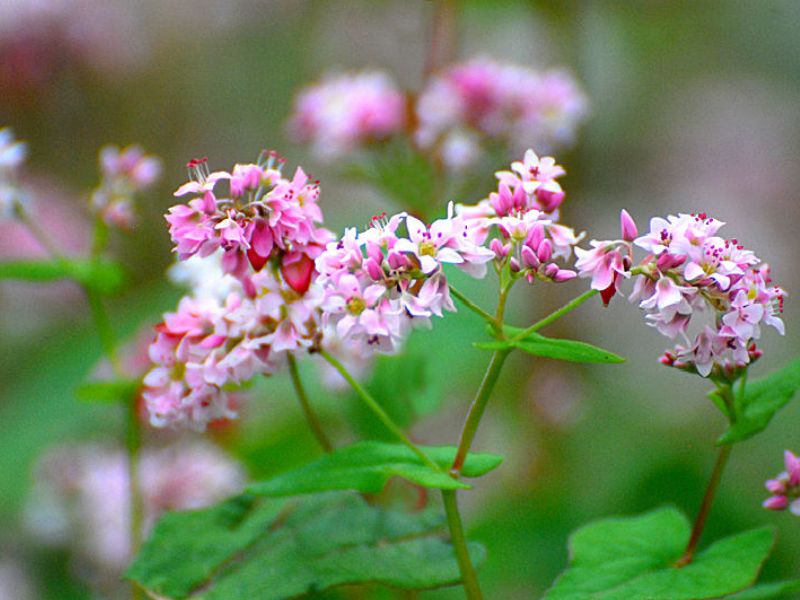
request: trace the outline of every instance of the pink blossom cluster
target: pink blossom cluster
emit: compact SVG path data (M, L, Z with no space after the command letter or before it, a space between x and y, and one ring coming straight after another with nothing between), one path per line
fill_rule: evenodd
M800 459L787 449L784 454L785 470L776 477L765 482L765 487L772 495L763 502L763 507L770 510L784 510L788 507L793 514L800 516Z
M166 217L178 257L183 260L195 255L206 257L221 249L223 270L241 281L247 294L253 298L257 292L250 278L253 272L259 272L269 263L280 269L283 278L290 287L302 295L307 290L312 278L314 260L333 236L328 230L318 226L322 221L322 214L318 204L319 182L309 180L302 168L298 168L291 180L284 178L281 172L283 161L276 154L264 152L257 163L235 165L231 172L220 171L209 173L207 159L193 160L188 165L192 180L175 191L176 196L193 196L188 203L173 206ZM228 195L219 198L214 191L222 180L228 181Z
M99 155L99 162L101 174L101 182L90 197L90 207L107 225L128 229L134 224L133 203L134 196L154 184L161 174L161 162L158 158L146 154L140 146L133 145L123 149L111 144L102 148Z
M287 354L304 352L318 345L320 336L319 313L320 295L311 287L316 275L314 261L334 235L320 226L323 216L317 203L319 182L311 182L299 167L290 181L281 175L282 161L273 153L263 153L257 164L237 164L230 172L208 172L205 159L188 163L193 180L177 189L176 196L194 195L190 202L172 207L166 217L179 259L207 262L210 271L221 270L212 283L213 289L183 297L176 312L166 314L148 351L154 366L144 378L144 396L153 426L186 427L203 431L210 421L236 416L228 391L259 374L272 374L284 365ZM216 190L223 179L228 182L228 196L219 198ZM187 278L198 279L197 272Z
M761 336L761 325L770 325L783 335L784 325L780 317L786 292L772 283L769 267L736 240L723 238L716 234L724 223L703 213L652 218L649 233L639 237L633 220L624 210L621 218L622 240L591 241L592 250L579 250L576 264L581 276L592 278L592 288L600 290L606 304L620 288L620 281L633 275L638 276L631 299L639 302L649 324L671 339L679 336L684 343L665 353L661 361L667 365L696 372L703 376L715 375L731 380L737 377L741 369L762 354L755 343ZM645 249L649 254L638 266L633 267L633 245ZM705 323L695 319L695 315L706 315Z
M15 202L22 201L22 195L18 185L19 170L27 155L27 148L26 144L17 140L11 128L5 127L0 129L0 218L9 218L13 216Z
M488 246L499 265L508 260L511 271L518 276L523 276L531 283L537 279L558 282L562 282L576 277L576 273L557 264L556 260L570 261L573 249L582 237L571 228L557 222L559 217L558 210L566 195L556 179L566 172L552 157L540 157L530 148L525 154L523 161L512 162L511 171L497 171L498 189L476 205L459 205L458 210L475 243ZM488 240L493 229L498 234Z
M299 142L310 143L316 155L323 159L329 159L356 151L371 141L385 139L399 132L406 124L406 98L397 88L389 75L379 70L327 75L322 81L304 88L297 97L294 104L294 112L289 123L289 131L293 138Z
M37 464L35 486L26 510L26 525L42 541L55 546L68 546L76 560L84 563L82 571L95 583L105 578L107 584L118 585L120 574L130 560L129 519L129 488L127 454L123 449L97 443L56 447L46 453ZM214 445L198 442L182 442L163 448L143 450L140 461L139 480L144 511L143 534L147 533L161 514L166 510L193 509L210 505L240 491L245 482L245 473L239 465Z
M442 265L451 264L476 277L482 277L486 271L486 263L494 258L494 253L474 242L472 231L463 217L451 215L427 225L412 215L400 213L388 218L384 215L374 217L369 228L361 233L349 228L340 240L331 243L317 259L318 283L322 296L321 305L323 325L331 328L342 343L354 349L364 358L377 352L396 353L411 329L418 326L431 326L431 316L442 316L444 310L455 311Z
M144 396L153 426L186 427L203 431L210 421L235 417L235 408L227 389L241 385L258 374L272 374L283 366L288 353L305 351L316 343L318 336L318 296L312 293L301 295L290 287L279 275L266 268L248 278L254 292L253 298L241 290L232 292L224 299L183 297L175 313L166 314L162 323L156 327L157 337L148 350L153 367L144 378Z
M451 66L432 80L420 94L416 109L419 125L415 139L422 147L436 149L447 168L462 169L470 166L481 153L481 143L485 141L506 143L513 152L521 152L532 144L548 150L572 142L577 126L587 114L587 99L572 76L561 70L541 72L523 66L501 62L485 57L479 57Z

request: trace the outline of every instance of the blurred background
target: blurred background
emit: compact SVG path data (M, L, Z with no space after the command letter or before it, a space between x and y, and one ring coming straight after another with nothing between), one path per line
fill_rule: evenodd
M138 143L163 160L163 178L137 207L139 221L131 233L114 240L114 249L131 276L131 285L109 306L116 329L137 342L181 296L163 277L173 258L163 216L186 177L185 162L206 155L214 171L253 160L262 148L274 148L322 182L321 203L328 227L337 232L394 206L367 185L355 184L287 138L285 126L296 90L330 70L385 69L407 90L422 86L437 3L428 1L172 0L6 0L0 3L0 126L9 126L30 145L25 177L46 209L48 229L66 252L85 252L89 229L85 206L88 193L97 183L97 152L101 145ZM752 371L753 377L788 363L800 346L793 293L800 288L798 229L800 170L800 4L791 0L758 2L453 2L457 60L483 54L537 68L566 67L582 82L592 109L573 146L555 155L567 171L562 221L599 239L617 236L619 209L627 208L644 231L651 216L703 210L729 224L724 229L771 264L776 281L788 291L785 339L768 330L761 341L765 355ZM550 329L549 334L590 341L629 358L622 366L591 368L514 356L505 369L474 447L506 455L506 463L462 497L470 536L486 545L489 558L480 571L487 598L538 598L565 564L568 532L588 520L675 504L694 517L714 459L714 441L725 426L700 381L657 363L668 342L645 324L636 306L620 300L603 310L598 299ZM77 401L73 389L99 368L101 352L82 295L70 284L37 285L1 282L0 303L0 598L115 598L114 583L105 585L97 567L77 558L74 540L41 530L58 518L43 519L41 479L51 453L64 455L81 444L116 445L122 434L122 413L111 407ZM421 443L453 443L488 356L470 345L484 335L479 320L463 310L411 338L409 361L380 361L372 382L375 393ZM800 572L800 521L788 514L762 511L763 481L781 471L783 449L800 450L800 402L784 408L765 434L734 448L704 540L767 523L779 527L779 542L762 578L796 577ZM259 479L318 455L284 375L257 384L245 394L241 419L204 436L181 436L181 445L212 439L232 465L217 491L232 494L245 476ZM319 384L314 362L304 365L317 404L338 442L384 434L346 393L331 393ZM510 319L526 325L588 288L583 280L557 286L517 286ZM13 224L0 221L0 259L38 254L39 249ZM489 308L495 288L454 275L456 285ZM452 200L474 202L488 194L496 165L486 166L486 185ZM177 438L168 432L148 432L148 445L157 450ZM421 383L398 396L387 382L407 382L410 368ZM391 597L390 592L344 590L329 597ZM419 593L420 598L459 598L458 589Z

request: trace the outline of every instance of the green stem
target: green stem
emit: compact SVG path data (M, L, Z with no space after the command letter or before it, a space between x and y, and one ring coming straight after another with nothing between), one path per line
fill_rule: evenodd
M332 452L333 446L325 433L317 416L309 400L299 374L296 358L292 354L288 354L288 360L289 370L294 388L298 399L307 422L311 430L318 442L325 452Z
M483 596L481 591L476 573L471 561L460 515L455 490L441 490L452 544L454 548L466 595L469 600L482 600Z
M673 564L677 569L687 565L692 561L706 522L713 500L731 451L733 445L727 444L721 447L714 466L710 480L705 493L688 542L683 555Z
M141 438L136 398L126 409L125 441L127 453L127 462L129 478L129 510L131 555L135 554L141 542L143 517L143 507L140 487L138 483L138 469ZM115 376L124 378L125 374L117 355L117 343L110 320L103 304L101 295L78 282L85 293L104 353L110 363ZM21 202L17 201L14 206L16 215L52 258L63 261L64 257L48 236L29 215ZM141 598L141 590L134 581L131 588L133 600ZM96 250L99 254L99 246L95 245Z
M582 294L549 315L538 321L512 338L512 341L517 341L523 339L533 333L557 320L578 307L592 297L599 293L598 290L592 289Z
M409 439L403 431L391 418L371 395L367 391L349 372L340 361L325 350L320 350L320 354L337 370L353 389L364 403L400 441L419 457L422 462L439 473L443 470L434 462L415 444Z
M457 453L450 470L451 474L458 477L469 452L492 391L496 383L506 358L511 350L497 350L493 354L475 398L472 403L460 435Z
M452 295L468 308L492 325L496 325L496 321L494 317L471 300L451 285L449 285L449 290Z

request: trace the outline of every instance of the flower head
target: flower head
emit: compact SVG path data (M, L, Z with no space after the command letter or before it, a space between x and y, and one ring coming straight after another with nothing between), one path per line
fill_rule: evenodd
M763 507L769 510L783 510L787 508L794 514L800 516L800 458L787 449L784 453L785 470L776 477L765 482L765 487L772 495L763 502Z

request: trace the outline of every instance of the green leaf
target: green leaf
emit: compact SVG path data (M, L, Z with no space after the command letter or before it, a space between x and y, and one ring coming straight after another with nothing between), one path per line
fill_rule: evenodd
M437 464L443 468L444 472L438 472L427 466L409 449L402 445L371 441L366 441L338 449L305 466L285 472L269 480L255 483L248 487L248 492L259 495L274 496L288 496L334 490L353 490L365 493L379 493L391 477L400 477L423 487L441 489L470 489L469 485L451 477L446 471L450 468L456 453L456 447L422 447L423 451ZM502 461L502 457L489 454L469 454L461 474L467 477L478 477L496 468Z
M609 351L584 342L562 339L549 338L536 333L532 333L516 342L512 340L525 330L505 325L504 330L507 339L476 343L476 347L489 350L507 350L515 348L523 350L535 356L571 362L613 364L624 362L624 358Z
M201 597L205 600L244 598L263 600L282 600L344 584L374 582L405 589L424 589L457 583L460 577L452 547L439 538L444 518L431 512L404 514L369 505L358 495L334 492L291 501L240 497L208 509L170 513L163 516L126 575L152 593L177 600ZM480 545L469 544L471 557L477 562L482 561L485 553Z
M770 600L796 598L796 592L800 592L800 579L796 580L770 583L757 585L747 590L726 597L727 600Z
M100 293L109 294L119 290L123 285L125 277L124 272L118 263L102 259L64 259L46 260L24 260L0 262L0 279L12 279L36 282L46 282L64 279L72 279Z
M568 599L573 600L591 599L618 600L648 599L653 600L697 600L722 596L736 592L752 585L773 545L774 532L768 528L752 530L720 540L696 555L691 564L677 569L672 565L682 554L690 534L690 527L686 518L675 508L667 507L636 517L606 519L592 523L576 531L569 540L570 563L545 596L550 600Z
M735 401L736 421L718 440L718 444L729 444L743 441L755 435L766 428L774 414L790 401L800 386L800 359L796 359L784 367L764 377L747 382L743 399L738 393Z
M120 379L111 381L95 381L82 383L75 390L75 394L78 399L85 402L110 403L123 402L128 403L134 396L140 387L141 381L137 379Z

